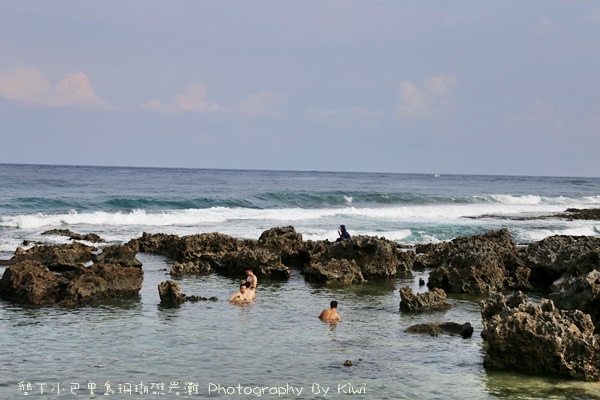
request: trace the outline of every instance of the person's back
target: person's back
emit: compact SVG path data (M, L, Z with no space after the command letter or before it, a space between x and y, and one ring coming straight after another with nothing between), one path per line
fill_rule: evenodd
M330 322L340 321L342 317L338 314L337 309L337 302L335 301L331 301L330 306L330 308L328 309L323 310L319 316L319 319Z

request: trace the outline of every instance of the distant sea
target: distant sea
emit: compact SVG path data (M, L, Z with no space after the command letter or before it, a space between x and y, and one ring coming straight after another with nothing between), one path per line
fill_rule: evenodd
M417 284L419 278L427 279L428 271L417 271L395 280L371 282L350 287L328 287L306 283L297 270L286 282L260 280L255 304L243 307L228 305L227 298L235 292L237 280L216 275L188 277L178 280L184 294L219 297L215 303L190 303L174 309L159 306L157 284L168 279L169 260L159 256L139 254L146 277L139 298L107 302L76 308L18 306L0 301L0 398L13 399L27 395L39 399L116 398L298 398L435 399L462 398L477 399L600 398L600 384L484 370L478 297L450 296L452 310L406 316L398 310L400 286L411 286L416 292L427 290ZM335 240L338 225L345 224L351 234L383 237L402 244L435 243L506 227L517 243L527 244L555 234L600 236L600 221L568 221L557 218L531 218L563 212L568 208L600 208L600 178L275 171L26 165L0 164L0 258L8 259L23 242L68 243L67 237L40 235L44 231L57 228L99 235L111 244L122 244L147 232L183 235L218 232L245 239L257 239L264 230L280 226L292 226L307 240ZM476 328L473 338L415 336L404 332L408 326L425 321L469 322ZM340 303L341 322L334 326L320 322L315 316L334 299ZM341 365L351 359L352 367Z

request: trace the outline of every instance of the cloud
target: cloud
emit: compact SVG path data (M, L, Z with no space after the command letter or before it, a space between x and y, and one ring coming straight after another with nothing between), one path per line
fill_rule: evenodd
M234 107L234 110L245 116L272 116L281 114L283 107L287 101L283 94L266 91L262 91L251 95Z
M26 66L22 64L17 64L10 73L0 73L0 95L6 98L20 103L60 107L69 107L113 109L111 105L97 96L92 87L86 74L82 72L70 73L54 86L44 79L40 68Z
M177 96L174 102L166 104L162 104L162 102L159 98L149 101L141 106L142 109L167 113L181 113L185 112L210 113L221 111L221 106L217 103L208 103L206 99L207 95L207 87L203 84L189 84L182 93Z
M451 94L453 88L457 85L458 81L457 77L452 74L443 74L425 79L423 87L420 87L411 81L405 81L400 84L399 91L399 104L397 109L400 117L410 119L437 117L445 116L452 112L455 107Z

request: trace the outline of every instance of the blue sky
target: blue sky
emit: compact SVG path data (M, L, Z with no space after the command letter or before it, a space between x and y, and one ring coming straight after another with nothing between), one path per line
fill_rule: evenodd
M381 0L229 1L54 1L4 0L0 8L0 140L3 150L0 162L15 163L253 169L583 176L600 176L600 77L600 2L591 0L423 1Z

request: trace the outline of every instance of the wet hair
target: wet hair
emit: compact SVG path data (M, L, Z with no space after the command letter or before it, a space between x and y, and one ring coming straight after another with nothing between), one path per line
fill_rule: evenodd
M337 308L338 304L337 301L331 301L330 306L332 308Z
M247 286L248 288L247 283L243 283L241 284L240 285L240 290L243 286L243 288L247 288Z
M250 288L252 286L251 283L246 281L243 285L244 286L247 288Z

